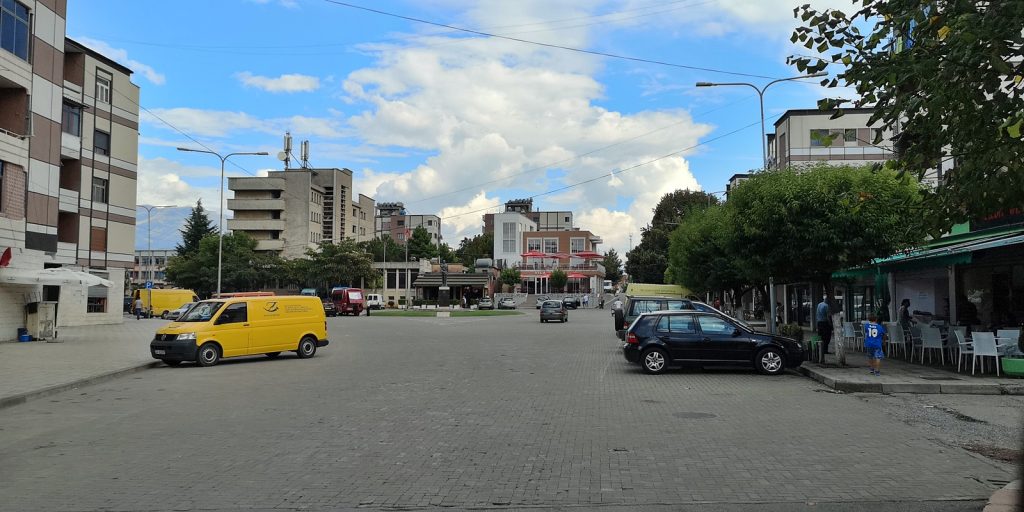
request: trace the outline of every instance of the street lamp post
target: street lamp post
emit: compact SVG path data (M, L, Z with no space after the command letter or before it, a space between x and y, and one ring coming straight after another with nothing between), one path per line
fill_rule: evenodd
M776 83L807 78L814 78L827 76L827 72L819 72L814 74L773 80L760 88L753 84L744 82L722 83L700 82L696 83L696 87L731 86L745 86L753 88L758 94L759 98L761 130L762 160L762 169L767 169L768 165L766 133L765 128L764 101L764 93L771 86ZM770 311L768 323L769 327L769 332L776 333L777 328L775 320L775 310L776 298L775 294L774 277L769 277L769 293Z
M151 244L151 216L152 210L160 208L172 208L177 206L175 205L137 205L137 207L145 209L147 212L147 246L149 274L148 282L152 283L154 279L154 271L153 258ZM148 300L150 311L150 316L152 316L152 285L151 283L149 288L147 288Z
M221 292L222 268L223 235L224 205L224 185L225 163L229 157L239 155L246 155L267 156L268 152L239 152L229 153L223 156L216 152L209 150L202 150L180 147L176 149L180 151L203 153L211 154L218 157L221 162L219 191L220 195L219 206L219 216L218 233L219 237L218 250L217 280L216 293L219 298Z

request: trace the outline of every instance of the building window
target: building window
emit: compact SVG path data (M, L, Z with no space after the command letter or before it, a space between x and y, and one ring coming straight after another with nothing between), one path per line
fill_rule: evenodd
M428 226L433 226L433 220L428 220L427 223Z
M518 246L516 238L516 223L504 222L502 225L502 251L505 253L513 253L517 252L517 248Z
M73 105L64 102L62 113L62 132L75 136L81 136L81 107Z
M832 143L832 139L828 129L812 129L810 132L810 147L829 147Z
M400 227L404 227L405 225L405 221L404 219L401 219L397 220L397 226Z
M94 152L104 155L110 155L111 139L110 134L99 130L96 130L94 134Z
M110 95L112 79L112 76L101 71L97 70L96 78L95 95L96 101L102 103L110 104Z
M354 219L357 215L357 210L358 209L354 208L353 209L352 215Z
M29 53L30 20L28 7L16 1L10 0L4 0L0 9L0 47L27 62Z
M104 252L107 248L107 229L103 227L92 226L90 230L90 251Z
M527 238L527 252L539 251L543 250L542 249L542 239L536 238Z
M99 203L108 203L109 194L109 181L106 179L94 177L92 181L92 201Z
M857 136L857 129L844 129L844 141L848 143L856 143L858 139Z
M357 233L357 226L353 225L352 228L352 233L355 234Z
M581 238L571 238L570 241L570 252L573 254L578 253L584 251L585 239Z
M570 222L570 218L569 216L565 216L564 219L565 222L568 223Z
M557 238L546 238L543 240L544 246L544 252L549 254L558 252L558 246L559 246Z

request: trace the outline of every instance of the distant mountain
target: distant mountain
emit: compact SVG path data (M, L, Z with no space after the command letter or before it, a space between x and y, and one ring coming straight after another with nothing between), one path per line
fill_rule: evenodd
M151 248L156 249L174 249L181 241L180 231L191 212L191 207L178 207L176 208L154 209L152 213L151 224ZM145 250L147 246L147 211L140 208L137 213L136 234L136 241L135 246L137 250ZM215 211L207 210L207 214L216 228L219 213ZM226 212L225 221L230 217L230 212Z

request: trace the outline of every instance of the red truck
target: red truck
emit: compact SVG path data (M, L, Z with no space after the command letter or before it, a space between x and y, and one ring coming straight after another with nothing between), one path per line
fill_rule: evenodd
M331 289L331 300L334 304L338 315L353 315L358 316L365 308L365 301L363 292L360 288L340 287Z

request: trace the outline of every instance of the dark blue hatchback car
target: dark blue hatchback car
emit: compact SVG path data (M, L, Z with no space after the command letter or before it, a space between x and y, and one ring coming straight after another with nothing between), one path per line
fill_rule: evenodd
M804 359L803 347L798 341L789 338L758 332L729 317L712 312L692 311L659 311L641 314L626 331L624 337L623 354L627 361L640 364L642 371L651 374L663 373L672 366L752 366L760 372L773 375L782 373L786 368L799 367Z

